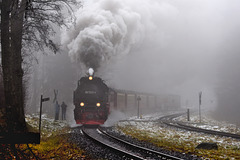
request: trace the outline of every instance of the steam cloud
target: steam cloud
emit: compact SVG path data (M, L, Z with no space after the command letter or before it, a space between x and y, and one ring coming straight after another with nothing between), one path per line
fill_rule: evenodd
M102 63L108 61L112 56L122 54L128 54L132 47L140 42L144 34L144 27L141 21L141 15L128 7L125 8L127 1L108 0L101 0L99 1L89 2L83 9L81 8L77 14L78 19L75 26L65 33L63 42L68 48L70 57L74 61L83 63L87 68L92 67L95 71L100 67Z
M183 102L188 101L190 106L197 106L198 102L198 95L199 91L203 91L203 104L208 108L213 101L218 107L219 113L225 114L231 108L235 115L227 116L232 117L235 121L239 121L239 98L235 97L240 94L240 88L237 81L240 77L236 69L239 63L234 61L240 58L237 54L239 52L239 10L240 2L235 0L194 0L101 0L89 0L76 14L77 20L74 26L63 34L62 39L63 44L68 50L69 55L73 61L79 62L88 68L91 67L96 71L102 66L103 78L108 80L108 82L117 88L154 92L165 91L181 95ZM108 61L120 55L125 55L126 58L114 61ZM226 92L230 87L235 90L229 90ZM103 67L103 64L108 64Z

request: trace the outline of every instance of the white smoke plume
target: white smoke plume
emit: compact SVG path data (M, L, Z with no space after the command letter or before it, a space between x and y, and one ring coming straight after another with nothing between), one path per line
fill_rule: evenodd
M88 71L90 76L92 76L94 72L95 71L91 68L90 67Z
M118 121L123 120L128 118L128 116L124 113L116 110L112 110L110 114L109 115L108 119L107 120L102 126L109 127L115 125Z
M76 13L77 20L75 25L69 30L64 33L62 41L65 47L67 47L69 55L73 61L79 62L84 64L87 68L92 67L96 71L100 67L102 63L108 61L112 56L117 55L128 54L132 47L139 45L142 40L145 36L146 30L150 30L155 27L151 21L152 13L162 11L158 3L150 2L150 0L147 0L143 2L139 2L135 0L130 1L126 0L95 0L89 1ZM136 6L142 6L140 8Z

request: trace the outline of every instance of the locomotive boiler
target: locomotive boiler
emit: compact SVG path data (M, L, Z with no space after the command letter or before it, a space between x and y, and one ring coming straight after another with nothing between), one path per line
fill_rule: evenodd
M75 106L74 113L74 117L77 124L92 125L97 125L104 124L108 117L109 111L109 97L108 99L109 93L109 89L102 79L93 75L93 69L90 68L87 76L81 78L78 82L77 88L74 92L73 98L73 102Z

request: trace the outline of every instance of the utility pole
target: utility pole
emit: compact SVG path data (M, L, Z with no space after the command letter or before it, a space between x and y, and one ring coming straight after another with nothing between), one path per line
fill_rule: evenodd
M187 109L187 121L190 121L190 109Z
M201 124L201 103L202 91L200 91L199 94L199 120Z
M139 117L139 108L141 97L139 96L137 97L138 105L138 119Z

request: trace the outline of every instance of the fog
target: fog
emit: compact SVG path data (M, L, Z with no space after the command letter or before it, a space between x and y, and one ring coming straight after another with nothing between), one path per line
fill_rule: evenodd
M65 90L70 90L66 93L69 95L76 86L77 80L84 75L88 68L93 67L97 75L103 78L109 86L115 88L155 93L177 94L181 96L183 106L195 108L198 106L198 92L203 91L202 102L202 107L206 110L212 110L216 117L235 122L240 122L238 115L240 112L240 101L238 97L240 92L238 64L240 48L238 44L240 37L239 26L240 28L239 13L240 2L236 0L135 0L91 0L83 3L83 7L76 11L76 22L68 29L61 29L62 58L60 62L58 55L52 57L52 62L56 67L64 65L62 61L69 61L64 67L65 72L55 70L49 75L59 74L66 78L52 79L48 81L50 88L61 88L61 94L65 95ZM38 65L40 69L42 64L46 67L46 62ZM68 98L69 105L71 105L72 98ZM68 77L66 73L73 75Z

